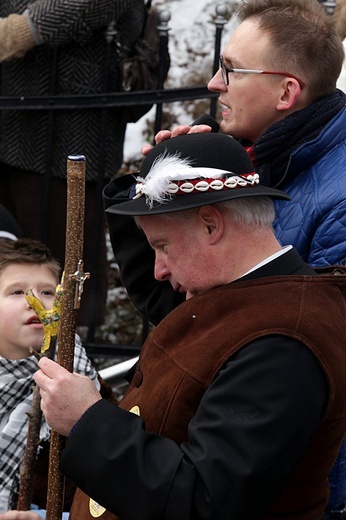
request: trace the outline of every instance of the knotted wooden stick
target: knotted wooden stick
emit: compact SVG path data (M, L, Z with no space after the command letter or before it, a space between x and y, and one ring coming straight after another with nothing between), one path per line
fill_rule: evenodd
M26 447L22 466L20 472L20 486L17 507L18 510L23 511L30 510L32 501L33 481L33 477L36 465L37 447L38 449L42 413L40 407L40 401L41 399L38 385L34 385L33 394L33 399L31 409L28 415L28 430Z
M28 429L26 446L23 461L20 472L20 485L17 506L18 510L23 511L30 510L32 501L33 487L33 478L36 467L37 451L40 440L40 432L42 413L40 406L41 397L40 394L39 387L34 384L33 391L33 398L31 408L28 417ZM52 336L49 349L45 355L51 359L53 359L55 354L56 336ZM37 353L34 349L29 349L31 353L39 359L43 355Z

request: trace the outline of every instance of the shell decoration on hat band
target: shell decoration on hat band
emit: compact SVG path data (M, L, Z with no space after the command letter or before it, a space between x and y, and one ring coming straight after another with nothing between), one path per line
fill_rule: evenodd
M192 167L187 159L182 159L177 156L162 155L155 160L146 178L136 177L135 194L133 200L145 195L148 206L151 207L154 202L162 203L170 197L174 195L182 195L186 194L226 190L259 185L260 180L258 174L254 172L238 175L230 171L207 167Z

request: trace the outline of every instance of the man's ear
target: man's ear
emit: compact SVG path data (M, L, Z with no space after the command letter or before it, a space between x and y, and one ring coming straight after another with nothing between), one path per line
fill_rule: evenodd
M217 207L209 205L201 207L198 214L201 223L203 227L203 231L206 237L209 244L211 245L215 244L219 241L223 234L225 225L223 215Z
M288 110L292 110L295 106L301 93L301 88L298 81L293 78L286 78L283 84L283 89L280 98L276 107L278 111Z

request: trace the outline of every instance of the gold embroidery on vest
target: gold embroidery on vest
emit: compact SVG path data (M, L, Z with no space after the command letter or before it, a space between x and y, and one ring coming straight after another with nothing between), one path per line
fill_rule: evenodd
M90 498L89 503L89 511L92 517L94 518L98 518L107 510L102 506L97 503L97 502Z
M138 406L136 406L138 405L134 406L129 410L130 412L139 416L140 416L140 410Z

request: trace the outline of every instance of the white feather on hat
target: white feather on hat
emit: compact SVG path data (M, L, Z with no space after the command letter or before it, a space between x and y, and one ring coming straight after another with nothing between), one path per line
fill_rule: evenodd
M136 179L138 183L136 187L136 198L144 194L149 207L152 207L154 202L163 203L170 194L169 186L172 181L176 182L202 178L221 178L225 175L232 174L232 172L208 167L196 167L192 166L192 161L188 158L181 158L179 153L172 155L166 152L155 159L150 170L145 178L138 176Z

